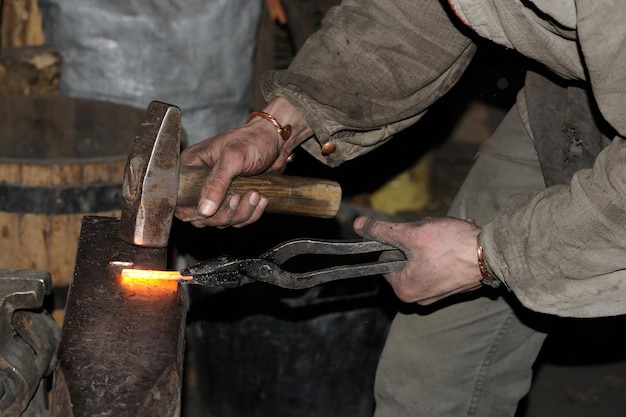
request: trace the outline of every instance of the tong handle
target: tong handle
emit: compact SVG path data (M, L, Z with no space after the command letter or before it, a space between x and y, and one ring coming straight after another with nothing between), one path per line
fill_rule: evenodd
M281 265L291 258L301 255L355 255L392 250L397 250L397 248L374 240L333 240L296 239L282 243L260 257L249 261L243 268L242 272L256 280L272 283L284 288L297 289L309 288L324 283L337 280L382 274L402 269L406 263L405 259L341 265L307 272L292 273L283 269Z
M291 240L278 245L261 256L260 258L267 259L277 264L282 264L293 257L301 255L354 255L392 250L398 250L394 247L374 240L354 239L356 240L325 240L304 238Z
M339 280L382 274L400 270L405 266L407 260L397 260L382 262L375 262L352 265L344 265L307 272L294 273L283 270L281 267L266 260L258 259L247 265L242 272L248 277L252 277L252 281L260 281L269 283L287 289L307 289L321 284Z

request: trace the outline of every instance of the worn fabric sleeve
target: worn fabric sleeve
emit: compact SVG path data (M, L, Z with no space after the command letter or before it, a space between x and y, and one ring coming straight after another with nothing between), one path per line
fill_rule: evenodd
M578 171L569 184L551 187L544 191L520 195L492 222L484 227L485 253L499 276L503 278L523 304L534 310L563 316L592 317L626 314L626 141L618 135L596 160L593 169ZM619 135L626 134L626 78L624 68L626 61L626 29L622 23L626 15L625 9L612 0L594 1L580 0L576 2L577 14L577 36L594 100L602 116Z
M568 185L553 186L541 192L530 192L514 198L497 218L483 228L483 241L486 255L497 275L502 278L525 306L537 311L564 316L593 317L626 314L626 191L626 141L617 137L598 157L593 169L579 171Z
M581 51L587 68L588 76L599 110L607 121L622 137L626 137L626 23L626 9L622 0L576 0L577 14L577 29Z
M287 70L267 73L262 84L266 99L285 97L301 112L314 131L315 138L302 145L319 160L334 166L372 150L400 131L416 122L431 104L443 95L457 82L473 56L475 47L446 6L436 1L397 0L383 2L371 0L347 0L327 13L320 30L307 41ZM338 149L328 157L321 154L320 145L329 141L336 143Z

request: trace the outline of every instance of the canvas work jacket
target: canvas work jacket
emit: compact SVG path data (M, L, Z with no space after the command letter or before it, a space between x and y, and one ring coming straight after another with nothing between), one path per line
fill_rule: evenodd
M287 71L269 72L262 83L266 98L285 97L302 113L316 135L302 146L323 163L334 166L375 149L397 133L418 121L431 105L456 83L475 54L475 39L482 37L514 50L539 63L560 81L552 90L556 113L581 122L574 127L554 118L536 107L547 85L555 85L542 76L530 74L518 104L540 158L548 187L544 190L529 191L513 199L493 221L483 227L484 251L494 271L527 307L542 312L566 316L589 317L626 314L626 143L622 138L626 136L626 24L626 9L616 0L451 0L447 3L436 0L347 0L329 11L320 30L309 39ZM321 144L335 142L337 150L328 156L321 153ZM558 102L582 104L563 111ZM579 138L593 137L589 143Z

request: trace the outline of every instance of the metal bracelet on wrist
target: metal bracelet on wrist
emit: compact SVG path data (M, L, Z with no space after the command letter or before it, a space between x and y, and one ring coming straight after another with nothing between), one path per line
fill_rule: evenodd
M481 238L481 233L479 233L477 237L477 248L478 264L481 276L480 279L481 284L494 288L498 288L502 285L502 281L494 274L485 257L482 245Z

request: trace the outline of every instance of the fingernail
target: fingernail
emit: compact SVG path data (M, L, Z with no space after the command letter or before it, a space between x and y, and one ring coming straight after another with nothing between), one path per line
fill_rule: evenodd
M236 210L238 206L240 200L240 196L237 194L232 194L229 200L229 208L233 210Z
M202 216L207 217L212 216L210 215L216 214L215 213L217 209L217 204L210 200L205 200L202 200L198 207L198 211Z
M353 224L353 228L358 229L362 228L364 224L366 219L363 217L358 217L354 220Z
M259 193L254 192L254 193L251 194L249 198L249 203L252 205L256 205L259 203L260 199L261 198Z
M266 197L262 197L260 200L258 205L261 209L265 209L269 203L269 199Z

